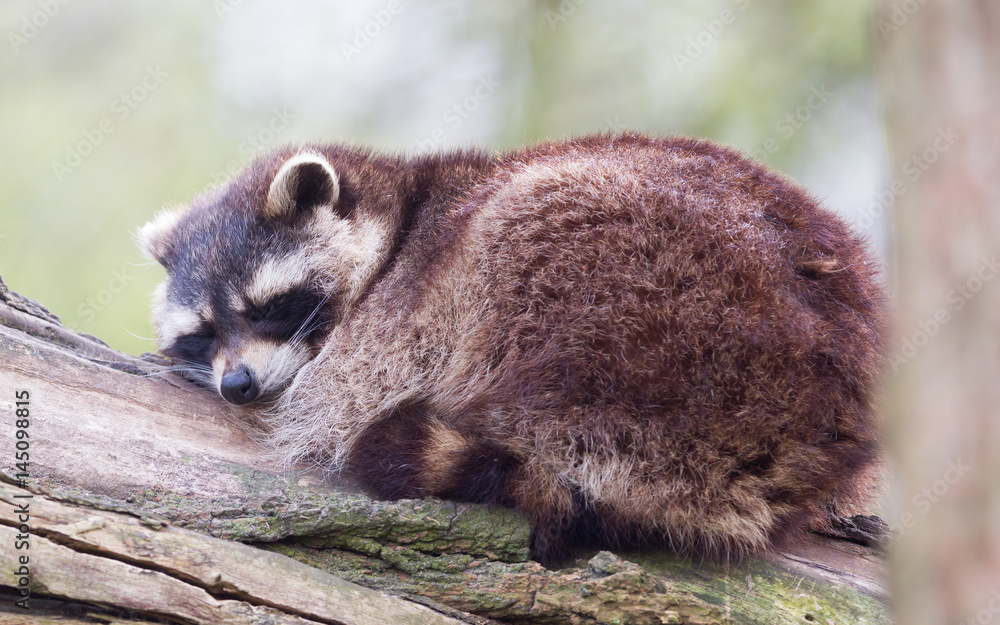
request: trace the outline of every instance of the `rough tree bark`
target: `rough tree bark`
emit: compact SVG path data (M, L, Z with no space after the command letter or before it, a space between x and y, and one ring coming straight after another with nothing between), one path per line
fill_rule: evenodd
M880 0L876 19L878 61L894 175L895 217L898 245L898 342L892 359L895 372L888 399L891 447L897 463L901 509L893 524L901 537L893 558L897 622L910 624L996 622L1000 606L1000 388L1000 262L1000 4L992 0L908 1Z
M117 353L92 338L71 333L40 306L6 290L0 280L0 388L5 429L0 437L0 466L9 476L0 487L0 624L24 622L25 612L13 606L17 586L16 557L30 554L31 616L122 623L158 619L184 623L432 623L501 621L523 623L887 623L880 550L817 536L767 558L728 565L678 560L666 553L623 554L583 553L571 567L553 572L528 559L529 525L511 510L436 500L377 502L343 484L334 485L302 467L284 470L253 442L243 415L211 394L169 374L156 374L157 363ZM21 390L29 390L30 493L16 486L14 398ZM30 550L17 550L18 505L29 504Z

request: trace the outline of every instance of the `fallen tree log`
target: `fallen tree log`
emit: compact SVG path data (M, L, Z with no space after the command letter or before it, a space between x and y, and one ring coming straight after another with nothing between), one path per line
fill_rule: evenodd
M46 593L186 621L213 623L254 623L266 618L279 624L332 623L368 624L389 622L450 624L459 622L425 608L350 583L281 555L154 522L147 518L114 511L83 508L53 500L7 484L0 484L0 551L5 561L18 562L17 536L23 509L33 536L25 540L31 555L26 568ZM14 566L4 569L5 583L17 587L19 577Z
M667 553L620 554L584 552L570 568L551 571L528 559L529 524L513 510L436 500L376 502L345 483L333 484L307 467L283 467L254 442L247 415L171 373L155 357L137 358L116 352L94 338L70 332L41 306L7 290L0 280L0 389L6 422L14 423L16 393L27 391L29 465L16 463L17 427L9 427L0 437L0 467L9 477L0 489L0 550L4 563L0 585L9 600L0 604L0 624L25 617L14 603L22 577L31 593L32 617L142 623L155 619L185 623L243 622L402 623L488 622L549 623L886 623L884 563L880 550L815 535L768 558L727 565L679 560ZM29 501L30 550L17 549L18 504ZM31 551L30 576L14 576L18 557Z

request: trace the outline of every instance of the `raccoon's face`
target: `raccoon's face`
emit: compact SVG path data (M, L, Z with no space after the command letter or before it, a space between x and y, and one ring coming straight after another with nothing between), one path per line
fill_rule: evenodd
M195 200L188 209L158 216L137 233L141 249L168 269L168 278L154 292L153 317L162 351L177 361L186 376L216 389L226 400L237 405L272 399L289 385L296 373L315 355L342 312L360 292L384 244L376 229L341 206L338 176L326 158L316 153L299 153L284 161L273 159L257 163L221 190Z

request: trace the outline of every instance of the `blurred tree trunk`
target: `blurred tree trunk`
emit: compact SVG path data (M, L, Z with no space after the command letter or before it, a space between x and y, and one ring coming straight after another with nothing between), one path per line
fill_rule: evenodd
M898 310L888 400L891 445L898 472L900 511L892 526L902 535L893 558L893 582L898 624L1000 622L1000 518L1000 338L1000 187L1000 4L994 0L878 0L874 36L891 153L898 248Z

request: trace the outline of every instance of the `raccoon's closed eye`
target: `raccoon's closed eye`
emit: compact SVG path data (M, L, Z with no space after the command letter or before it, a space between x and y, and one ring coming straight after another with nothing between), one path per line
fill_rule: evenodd
M321 294L305 288L296 288L273 298L264 305L251 307L246 314L251 322L259 324L259 331L265 335L278 340L286 340L297 335L308 335L319 328L327 321L328 313L323 306L325 299Z
M254 323L268 322L277 323L292 322L297 321L301 311L297 301L289 301L289 296L285 295L278 298L273 299L263 306L255 307L251 308L247 313L248 319Z
M216 335L210 328L197 333L180 336L173 343L167 351L171 355L186 362L209 365L215 350L216 342Z
M273 300L261 307L253 307L247 314L249 320L255 323L271 319L277 316L277 305Z

